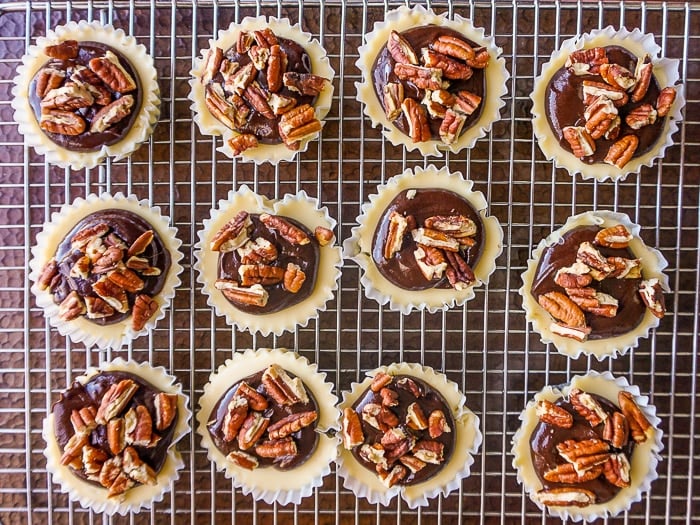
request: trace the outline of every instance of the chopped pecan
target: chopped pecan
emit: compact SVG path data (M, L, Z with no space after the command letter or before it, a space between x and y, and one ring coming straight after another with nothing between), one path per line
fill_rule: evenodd
M626 91L630 91L635 87L637 80L632 72L620 65L615 63L606 63L600 65L600 75L604 81L612 86L617 87Z
M107 461L108 457L107 453L99 448L88 445L82 449L82 462L87 478L92 481L99 481L99 475L105 461Z
M384 447L379 443L372 444L374 445L365 444L361 446L358 453L360 457L366 461L374 464L384 469L388 469L388 464L386 459Z
M400 456L399 460L402 464L408 468L412 473L416 473L423 469L426 465L426 463L416 457L409 454L409 455Z
M621 130L621 118L618 116L613 119L604 135L606 140L610 140L613 141L617 139Z
M405 98L401 104L401 108L409 128L409 135L413 142L422 142L430 140L432 137L425 109L417 102L411 98Z
M255 449L256 454L260 457L267 458L280 458L288 456L296 456L298 452L297 446L292 437L287 437L282 439L265 441L256 446Z
M374 392L380 392L382 388L386 387L388 385L392 382L393 378L391 375L385 373L380 371L373 378L370 385L370 389Z
M585 439L587 440L578 441L574 439L570 439L559 443L556 446L558 452L566 461L572 464L577 472L582 472L590 468L605 462L609 456L609 444L597 438Z
M77 458L81 458L82 454L83 448L88 445L89 437L89 433L74 433L64 447L60 462L63 465L69 465Z
M88 256L93 263L95 263L100 260L107 250L113 246L107 246L104 242L102 238L97 237L90 240L86 244L83 249L84 253ZM102 269L106 271L112 268L108 267ZM93 266L93 274L97 271ZM114 246L114 247L118 249L122 249L118 246ZM117 252L112 251L113 254Z
M572 52L567 59L565 66L571 70L574 74L579 76L584 75L594 75L599 73L601 64L607 64L608 60L605 48L599 47L582 49Z
M586 287L594 280L590 274L590 268L586 265L580 262L576 262L572 265L567 267L563 267L557 270L554 279L555 283L564 288L581 288Z
M242 246L236 249L237 252L240 258L241 264L261 264L270 263L276 260L278 256L278 251L274 244L262 237L259 237L254 240L249 240Z
M205 92L205 103L210 113L223 124L232 129L236 129L236 109L230 102L226 100L225 94L220 84L214 83L206 85Z
M296 143L319 132L322 128L322 124L315 116L314 108L308 104L303 104L292 109L283 114L279 121L278 128L280 135L288 146Z
M87 313L86 314L89 319L101 319L109 317L114 314L114 309L104 300L98 297L86 296L85 299Z
M216 46L214 46L207 50L203 60L201 80L200 78L201 84L206 84L212 80L219 72L224 57L223 50Z
M474 69L483 69L487 67L490 61L490 53L486 47L481 47L474 50L475 54L473 58L466 60L466 64L470 67Z
M404 237L408 227L408 221L403 215L395 211L392 211L389 217L389 221L386 239L383 249L383 257L388 260L401 250L404 241Z
M597 400L589 393L581 391L580 389L574 388L569 392L569 399L575 410L583 417L587 420L591 427L595 427L607 420L608 415Z
M355 447L362 444L364 440L364 436L360 420L358 415L350 406L343 409L342 428L342 441L345 449L350 450Z
M286 67L287 58L285 53L280 46L276 44L271 46L268 61L268 66L266 74L267 84L268 90L272 93L278 92L283 87L283 74Z
M474 113L481 103L482 98L476 94L465 90L461 90L457 92L452 109L457 112L462 113L466 115L470 115Z
M578 306L569 298L560 292L553 291L548 293L540 295L538 299L539 304L554 318L562 322L567 326L577 328L586 326L584 314Z
M279 365L273 364L266 369L262 377L262 382L265 389L269 396L273 398L278 404L285 406L300 403L304 404L308 402L308 397L304 385L299 377L292 378Z
M582 90L584 98L584 105L589 106L592 102L592 101L601 96L604 96L611 100L616 107L624 106L629 100L627 93L621 88L604 83L588 80L584 80L582 83Z
M598 292L597 291L595 298L599 305L585 308L585 310L595 315L612 318L616 316L619 304L617 299L610 295Z
M88 244L88 243L105 235L109 230L109 226L105 223L99 223L80 229L71 239L71 248L75 251L83 251Z
M556 322L552 322L549 327L552 333L565 337L573 339L580 342L585 341L591 331L591 328L586 326L580 327L571 327L561 323Z
M69 111L50 110L42 113L39 124L42 129L50 133L71 136L79 135L85 131L86 123L79 115Z
M626 123L631 129L638 130L645 126L650 125L655 123L657 118L657 111L649 104L643 104L631 110L625 118Z
M393 30L392 29L387 42L387 49L396 63L418 65L418 58L411 44L399 33Z
M285 270L280 267L273 266L262 264L247 264L239 266L238 271L240 278L240 284L245 287L251 286L254 284L260 284L264 286L276 284L282 281L285 275Z
M152 417L148 409L143 405L139 405L130 409L124 417L127 443L143 447L149 447L154 446L160 438L153 435L153 422Z
M379 472L379 477L382 482L387 488L391 488L405 478L408 473L407 468L402 465L397 464L389 471L383 471Z
M233 450L227 455L227 459L242 468L249 470L253 470L259 466L259 462L257 458L250 454L237 450Z
M248 416L248 410L249 406L248 399L242 396L237 395L232 399L230 400L227 406L222 425L223 429L223 440L226 442L232 442L239 434L239 432L244 422Z
M616 124L618 116L618 111L610 99L604 96L599 96L584 110L584 117L586 120L585 127L592 139L596 140L604 136Z
M102 81L106 85L113 91L122 94L134 91L137 87L136 83L129 73L122 66L118 57L110 51L106 51L105 56L92 58L89 62L89 67Z
M86 307L80 295L74 290L67 295L59 305L59 318L64 321L70 321L86 313Z
M267 101L267 96L260 85L253 80L245 89L241 95L255 110L266 118L271 120L275 119L275 116Z
M424 277L429 281L435 278L440 279L443 275L448 266L444 253L440 249L419 244L414 252L414 257L419 268Z
M215 282L215 287L230 301L235 304L264 307L269 299L269 293L259 284L255 284L250 287L240 287L236 281L232 281L220 279Z
M267 66L268 60L271 52L270 48L257 45L253 45L248 51L248 55L253 63L256 70L261 71Z
M666 312L663 291L657 278L652 278L654 279L645 280L640 283L639 289L639 293L644 303L654 316L658 318L663 318Z
M424 430L428 428L429 422L420 406L417 402L413 402L408 406L406 414L406 423L408 427L414 430Z
M137 274L128 268L122 268L124 269L112 271L108 274L108 278L113 282L128 292L134 293L140 291L144 288L145 284L143 280L139 278Z
M428 419L428 427L429 435L432 439L436 439L444 433L450 433L452 430L448 424L444 412L438 409L433 411L432 411Z
M596 292L594 288L590 287L586 287L584 288L568 288L565 290L570 299L585 311L589 308L594 307L598 307L600 304L596 297Z
M448 56L465 61L475 59L475 51L468 43L461 39L450 35L442 35L430 44L431 49Z
M608 164L616 166L621 169L628 163L637 149L639 141L637 136L633 135L626 135L613 144L610 148L604 160Z
M310 238L302 229L296 226L284 218L280 216L264 213L259 215L259 220L270 229L277 231L284 239L294 245L305 245L310 243Z
M125 263L126 268L142 273L150 269L151 267L148 259L144 257L135 256L131 256ZM156 268L159 272L161 271Z
M70 77L71 81L75 83L90 92L94 99L95 104L102 106L108 105L112 100L112 94L104 85L96 74L86 67L78 65L77 64Z
M442 70L435 68L429 68L408 64L396 63L393 70L395 75L401 80L409 81L415 85L419 89L437 90L443 88L442 77Z
M397 392L389 388L386 387L381 389L379 393L382 400L382 405L388 407L397 406L399 402L398 399L399 397Z
M570 463L563 463L554 468L544 472L543 476L545 480L552 482L568 484L584 483L584 482L592 480L600 476L603 472L603 465L596 465L579 473L575 469L574 465Z
M639 102L644 98L648 90L653 73L653 65L650 60L650 56L647 55L643 58L639 58L635 69L636 85L630 96L632 102Z
M426 227L443 232L455 238L458 238L477 235L477 227L474 221L463 215L437 215L426 218L424 223Z
M107 421L107 436L109 448L113 455L119 455L124 449L126 445L125 436L125 427L123 418L115 418Z
M429 90L424 90L424 96L421 102L426 109L429 116L434 119L444 119L448 108L444 105L432 99L432 94L433 92Z
M445 251L445 255L448 261L449 265L445 272L448 279L453 288L457 290L463 290L476 282L476 278L474 272L458 252Z
M239 386L236 392L236 397L242 397L246 399L249 407L253 410L259 411L263 411L267 409L269 405L267 399L244 381Z
M321 247L322 246L326 246L330 244L334 241L334 234L332 230L328 228L321 226L317 226L314 231L314 236Z
M125 95L102 108L93 118L90 129L91 133L101 133L118 123L130 115L134 104L134 97L131 95Z
M155 485L157 481L157 477L155 471L139 457L138 452L132 447L126 447L123 454L123 469L125 474L133 480L143 484L151 485Z
M439 133L442 141L448 145L453 144L457 140L461 133L467 117L462 113L456 112L449 108L445 112L444 118L439 129Z
M441 464L444 460L443 451L444 445L438 441L422 440L416 443L412 450L414 456L424 462L434 464Z
M451 252L458 252L460 247L459 241L449 234L439 230L430 228L418 228L411 231L412 238L416 243L441 249Z
M542 399L537 402L536 409L536 414L540 421L562 428L570 428L573 424L573 416L566 409L562 408L547 400Z
M668 114L675 99L677 94L675 87L665 87L660 93L657 99L656 104L656 109L658 117L663 117Z
M390 121L396 120L401 114L401 108L404 97L404 88L402 83L389 82L383 86L383 105L386 117Z
M162 431L168 428L174 420L177 414L178 396L177 394L163 392L159 392L156 396L154 402L156 418L156 428L158 431Z
M248 228L253 224L247 211L241 210L216 233L210 242L210 248L212 251L225 252L230 252L244 245L248 240Z
M629 435L629 426L627 420L621 412L614 412L611 416L606 419L602 435L603 439L607 441L615 448L621 449L627 442Z
M270 419L262 415L261 413L252 411L248 415L242 425L238 434L238 445L240 449L247 450L253 446L262 436L269 425Z
M595 151L595 142L585 127L567 126L562 129L563 137L569 144L572 150L572 152L578 159L592 155Z
M280 116L284 114L294 108L297 102L296 99L289 97L276 93L271 93L268 99L268 103L273 112L276 116Z
M614 268L613 272L608 277L619 279L626 278L634 279L633 278L641 278L641 259L628 259L621 257L608 257L607 260Z
M423 392L416 382L409 378L403 378L397 380L397 387L402 389L411 393L414 397L419 398L423 396Z
M156 312L158 308L158 302L151 297L145 294L140 294L135 297L132 313L131 328L137 332L142 330L147 322Z
M98 424L104 425L110 420L118 415L126 406L140 386L130 379L124 379L110 386L103 396L95 418Z
M315 410L313 411L302 412L292 414L278 421L274 424L269 426L267 430L270 439L273 440L282 439L293 434L314 423L318 419L318 414Z
M243 54L247 53L247 52L254 41L254 36L250 33L246 31L243 31L239 33L236 45L236 50L238 54Z
M266 28L262 30L254 30L253 35L255 40L259 46L270 47L279 43L277 38L273 31L269 28Z
M362 408L361 414L364 421L371 426L376 429L383 431L382 426L379 421L378 417L382 409L382 405L375 403L366 403Z
M257 71L255 68L253 62L247 64L239 69L227 79L225 81L224 86L227 91L241 96L245 90L253 81L257 75Z
M77 40L66 40L54 45L46 46L43 51L48 56L55 59L64 61L76 58L79 51L79 45Z
M413 435L406 432L401 428L385 429L380 441L386 452L386 457L388 461L393 461L404 455L413 449L415 445L415 438Z
M115 246L111 246L105 249L102 253L97 252L95 255L98 257L94 260L92 273L97 274L102 274L117 269L117 267L122 267L121 265L123 257L123 251Z
M285 271L283 269L283 276L282 280L284 289L292 293L296 293L301 289L307 277L299 265L289 262Z
M610 456L603 466L603 473L607 481L613 485L621 488L630 487L630 477L631 467L626 455L624 453L611 454Z
M91 264L90 258L87 256L82 256L75 261L69 272L69 276L74 278L78 278L85 279L88 277Z
M75 433L85 433L89 434L97 425L95 420L96 412L96 408L93 406L88 406L77 410L72 410L70 419Z
M618 224L613 226L602 229L595 235L594 243L598 245L616 249L626 248L633 237L624 225Z
M283 84L292 91L308 96L316 97L330 84L329 80L323 77L309 73L307 74L302 74L295 72L285 72L283 76Z
M98 481L104 487L109 489L118 477L122 474L122 456L118 456L107 459L103 464L101 471L100 470ZM124 477L128 479L125 474Z
M44 266L38 278L37 282L39 289L44 290L48 289L51 283L51 282L58 273L58 265L55 258L51 258Z
M580 244L576 255L577 261L588 266L591 270L595 270L603 274L603 278L611 273L615 269L600 252L589 242L584 242ZM596 274L592 273L593 278L600 280Z
M422 51L422 59L424 66L430 68L436 68L441 70L443 78L451 80L467 80L473 76L473 69L469 66L444 54L425 48Z
M618 394L618 403L623 414L627 420L631 436L636 443L644 443L654 432L653 428L648 420L635 401L631 393L621 390Z
M66 72L55 67L47 66L40 70L36 78L36 84L35 88L36 94L39 99L43 99L48 93L60 87L66 77Z

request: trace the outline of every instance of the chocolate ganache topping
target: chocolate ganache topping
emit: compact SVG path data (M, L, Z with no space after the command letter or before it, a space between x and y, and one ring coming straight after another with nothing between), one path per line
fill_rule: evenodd
M382 275L395 285L407 290L423 290L431 288L454 288L459 290L474 283L475 279L472 269L478 261L484 244L484 229L480 216L464 198L453 192L436 188L403 190L393 199L384 212L374 235L372 253L373 260Z
M320 253L320 242L305 226L290 218L267 214L250 214L242 210L216 234L211 244L211 249L220 252L218 264L218 278L215 285L236 308L247 313L262 314L270 313L291 307L309 297L314 290Z
M309 459L315 450L318 442L316 423L319 414L317 403L302 381L277 365L272 365L266 369L244 378L237 382L218 400L209 417L208 430L217 448L237 465L248 469L271 466L283 470L295 469Z
M561 397L555 401L539 400L536 406L536 413L539 420L530 437L531 457L534 469L543 487L535 497L546 505L563 506L572 505L581 507L610 501L624 488L631 485L631 460L636 444L645 442L653 431L651 425L630 394L624 391L619 392L618 401L619 407L599 395L572 388L567 399Z
M312 73L311 59L303 47L293 40L276 36L271 29L250 32L241 31L236 44L225 51L217 47L210 48L205 54L200 80L205 86L205 99L207 107L214 117L231 129L241 134L230 139L229 144L236 155L259 144L283 144L292 149L298 149L299 141L319 131L322 126L315 116L313 105L320 92L329 84L329 80Z
M387 118L414 141L441 140L446 144L454 143L461 134L478 120L482 110L482 100L486 93L485 69L490 58L487 50L477 46L452 29L431 25L413 28L401 33L392 31L387 43L378 54L372 72L374 90L385 111Z
M109 497L120 495L135 484L154 484L158 473L167 459L167 453L172 441L178 417L178 394L163 393L143 379L130 373L118 371L99 372L85 384L75 382L53 406L54 428L57 442L63 453L60 463L70 466L77 476L109 489Z
M571 54L565 67L560 68L550 80L545 93L545 112L551 129L564 149L570 150L576 157L588 164L606 162L622 168L631 158L641 156L650 150L658 140L664 128L664 120L676 95L675 88L669 87L662 90L652 72L653 67L648 56L640 59L621 46L608 46L577 51Z
M435 476L450 459L454 446L454 434L455 422L449 407L439 391L417 377L405 375L390 376L380 372L374 377L371 387L361 394L353 406L345 409L343 425L345 447L351 450L356 460L369 470L377 473L382 481L389 487L397 484L410 485L423 482Z
M105 325L116 323L132 315L132 328L140 330L157 309L157 304L153 298L161 291L171 265L171 257L161 238L143 218L129 211L121 209L109 209L90 214L75 225L58 246L55 256L47 263L38 281L39 287L50 291L59 307L59 314L62 320L68 321L82 315L96 324Z
M116 50L99 42L80 42L69 40L47 48L43 51L52 58L37 72L30 86L29 101L40 126L49 139L60 146L72 151L83 152L94 151L117 142L127 135L138 115L142 97L140 80L126 58Z

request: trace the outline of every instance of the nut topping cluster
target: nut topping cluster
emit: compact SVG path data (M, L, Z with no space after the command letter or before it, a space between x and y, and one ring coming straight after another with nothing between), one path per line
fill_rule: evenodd
M624 225L619 224L599 230L593 242L582 242L578 247L575 263L570 266L560 267L555 274L554 281L563 291L552 291L539 295L538 302L555 320L550 325L550 330L557 335L574 339L581 342L586 340L591 331L586 322L586 315L614 318L617 314L619 303L617 298L597 290L601 282L607 279L640 279L638 293L643 302L654 315L660 318L665 314L663 292L657 279L642 280L641 260L615 256L605 257L600 250L605 248L618 249L626 249L633 237Z
M392 31L386 47L394 62L393 72L400 82L389 82L383 86L381 99L387 119L393 122L403 114L408 124L408 133L414 143L433 140L428 118L440 121L439 135L442 142L448 145L452 144L459 138L467 118L476 111L481 103L481 97L467 90L451 87L450 81L466 80L472 77L474 69L485 69L488 65L490 56L486 48L474 48L464 40L451 35L439 35L430 45L416 52L406 38L396 31ZM412 84L422 94L417 100L406 95L403 81Z
M389 488L397 484L411 484L427 466L431 472L425 479L435 474L447 459L445 440L447 434L451 437L452 429L446 415L447 406L441 402L442 409L429 409L435 405L426 402L426 394L416 381L406 376L397 378L380 371L373 379L370 388L373 397L358 410L348 407L344 409L342 420L342 442L345 449L355 451L363 461L372 465L382 483Z
M639 59L634 73L619 64L609 62L606 49L598 47L574 51L568 58L566 65L572 73L578 76L599 77L602 81L596 79L584 80L581 95L585 107L583 125L577 122L562 129L563 135L576 157L583 158L593 155L596 150L596 141L602 138L616 142L610 147L604 161L621 169L628 163L635 153L639 144L639 138L635 132L645 126L650 125L668 114L676 96L676 88L667 86L660 93L654 105L647 103L639 104L646 95L653 76L653 66L649 55ZM626 128L622 134L623 128L623 117Z
M303 382L297 377L293 378L283 369L274 363L263 372L260 386L256 388L244 380L238 386L234 395L227 404L223 421L212 420L209 424L209 429L221 425L223 442L235 447L226 458L242 468L252 470L259 467L261 458L270 460L281 469L288 468L303 452L300 448L301 430L314 424L318 418L317 410L303 410L304 406L311 402ZM278 416L280 411L287 415Z
M281 261L281 247L262 236L250 237L255 230L252 217L247 211L241 210L215 234L210 242L210 249L220 253L235 252L240 262L237 279L217 279L215 286L232 303L240 305L263 307L267 305L269 297L269 288L280 285L286 293L298 294L308 277L299 264L288 262L285 266ZM303 246L315 242L322 247L334 241L334 233L327 228L318 226L312 237L285 217L265 213L255 216L255 220L263 225L268 232L274 232L293 246Z
M594 395L575 388L570 391L568 401L570 408L541 399L536 406L536 413L541 423L550 426L554 436L557 429L571 429L575 423L589 429L583 432L586 436L597 435L583 439L572 438L560 440L553 438L552 446L556 448L557 465L549 465L541 475L548 484L536 494L537 500L548 506L573 506L584 507L598 502L598 495L585 483L598 479L620 489L630 486L631 480L630 458L635 444L643 443L653 435L653 428L629 392L621 391L618 396L619 410L607 411Z
M89 480L98 483L108 491L108 497L121 498L127 490L138 484L156 485L157 474L152 466L145 459L167 433L177 418L178 395L163 392L153 393L153 411L144 403L135 401L134 396L143 387L131 379L123 379L112 384L96 404L72 410L70 420L74 433L63 448L61 464L81 473Z
M205 102L212 115L231 129L240 133L229 140L229 145L236 156L248 149L257 147L260 139L270 136L270 128L275 129L281 140L289 149L298 150L301 141L319 132L323 126L315 115L313 101L329 84L329 80L314 74L291 70L285 47L286 40L278 38L271 29L249 32L243 31L239 34L237 44L226 52L216 46L211 48L205 53L200 82L205 85ZM267 121L253 133L249 124L256 115Z
M476 244L477 225L469 218L463 215L437 215L426 218L422 225L417 224L414 216L410 215L405 216L395 210L388 217L389 223L383 251L384 258L389 260L405 247L407 242L413 242L416 247L413 253L418 266L427 281L440 281L445 275L455 290L464 290L475 282L475 275L463 256L464 250Z
M95 56L86 63L79 61L80 43L73 40L68 40L56 45L45 47L44 52L52 59L35 76L35 88L41 111L39 125L46 132L68 136L76 136L86 133L101 133L109 130L132 114L136 100L133 93L138 87L136 81L122 65L118 56L112 51L106 50L103 56Z
M149 277L159 277L164 269L152 265L155 251L149 248L154 240L154 233L151 229L144 232L130 244L114 232L108 223L100 222L80 229L70 240L71 248L60 261L52 258L45 266L38 280L40 290L47 290L54 295L54 299L59 305L59 318L64 321L70 321L80 316L84 316L92 320L107 319L115 315L131 313L131 328L139 332L158 309L157 300L143 292ZM63 297L66 286L72 291Z

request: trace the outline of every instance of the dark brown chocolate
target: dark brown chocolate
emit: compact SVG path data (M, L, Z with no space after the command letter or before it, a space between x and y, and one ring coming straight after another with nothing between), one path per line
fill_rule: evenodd
M143 218L129 211L121 209L109 209L91 214L76 224L58 246L55 257L58 264L59 280L51 289L54 295L54 301L59 305L74 289L82 297L98 297L91 286L105 274L90 274L85 278L70 276L70 271L76 261L84 255L82 252L73 250L71 246L71 240L75 234L81 230L103 223L109 225L110 231L122 239L128 248L142 233L154 229ZM126 292L130 307L133 306L136 295L145 294L153 298L162 290L171 264L171 256L155 229L153 240L143 253L139 257L147 258L151 266L161 269L160 275L154 276L138 275L144 282L144 289L136 293ZM125 313L116 312L108 317L89 320L97 324L104 325L116 323L131 315L131 310ZM126 263L126 250L123 250Z
M579 415L571 403L560 397L554 404L568 411L573 417L573 426L567 429L559 427L540 421L536 426L530 438L531 455L536 474L542 483L545 490L565 486L590 490L596 494L596 503L604 503L612 499L621 489L608 482L603 475L592 480L581 483L567 484L547 481L544 477L544 473L566 462L556 449L556 445L567 440L581 441L596 438L602 440L603 424L592 428L586 419ZM621 411L609 401L595 394L590 395L597 400L608 415ZM630 460L634 447L634 441L630 440L619 452L624 453Z
M593 280L589 286L593 287L598 291L612 296L619 301L617 313L612 319L585 312L587 326L591 327L591 332L588 336L589 340L603 339L620 335L630 332L641 322L645 314L646 308L638 293L641 278L609 278L602 281ZM555 290L565 294L565 290L554 282L555 275L560 268L570 266L575 262L578 248L582 242L592 242L600 228L596 226L580 226L565 233L558 243L544 250L539 262L532 285L531 293L535 299L544 294ZM634 254L628 249L615 249L596 246L604 257L616 256L634 260Z
M91 407L98 409L107 390L112 386L125 379L130 379L140 387L117 417L121 417L131 409L139 405L145 406L152 418L154 431L161 437L153 447L134 446L140 458L158 473L167 458L167 452L172 441L177 424L178 416L174 418L170 425L162 432L156 432L155 427L156 417L155 398L161 391L143 379L130 373L118 371L100 372L84 385L78 382L61 395L58 401L53 405L54 427L58 444L62 450L75 433L71 420L71 413L75 410ZM109 457L113 457L108 444L106 425L99 425L90 433L89 444L104 451ZM72 470L76 475L84 479L88 478L83 470Z
M278 231L267 227L259 220L260 214L250 214L252 225L248 235L251 241L261 237L269 241L277 248L278 258L271 264L285 269L290 262L299 266L307 277L300 290L294 294L285 290L282 282L277 284L263 286L270 295L265 306L246 305L239 302L229 301L239 310L254 314L264 314L276 312L294 306L310 296L314 289L315 285L320 254L320 248L313 234L302 224L288 217L283 218L301 229L306 233L310 240L308 244L303 245L293 244L280 235ZM218 279L239 280L239 274L238 270L241 264L241 259L238 251L220 253L218 263Z
M270 418L270 426L290 415L311 411L319 411L318 405L311 392L306 389L309 402L283 406L278 404L268 395L262 383L263 370L237 381L217 402L211 412L209 419L208 431L218 449L225 455L240 450L237 439L228 442L224 441L224 432L223 425L230 401L236 396L239 386L244 382L254 389L268 400L269 406L263 413L264 417ZM308 460L315 451L318 441L319 435L316 431L316 421L310 425L291 435L297 446L297 455L291 459L287 457L274 458L264 458L256 455L254 446L244 452L257 458L261 467L272 466L281 470L288 470L296 468ZM257 443L267 440L267 433ZM295 375L287 372L293 380Z
M415 188L415 196L409 200L407 193L414 190L404 190L394 198L383 213L373 239L372 250L373 260L382 275L395 285L408 290L423 290L431 288L452 288L447 278L429 281L425 278L416 262L414 254L417 246L409 230L406 233L401 250L388 260L384 256L383 249L386 242L389 225L389 217L394 210L405 216L413 215L420 226L426 218L437 215L465 215L477 225L477 233L473 238L476 242L474 246L467 248L462 252L464 259L472 269L478 261L484 244L484 229L480 216L464 198L451 191L435 188Z
M563 128L570 126L585 126L582 81L587 80L605 83L600 75L577 76L566 67L562 67L554 74L547 87L545 94L545 111L551 129L565 150L571 151L571 147L563 136ZM631 102L618 109L621 120L621 129L618 139L626 135L633 134L639 138L639 144L632 158L643 155L653 147L663 130L665 118L659 117L654 124L645 126L638 130L633 130L625 123L625 117L634 109L643 104L650 104L655 108L660 89L656 79L653 75L648 90L643 99L635 103ZM606 46L606 51L609 62L621 65L634 73L637 63L637 57L622 47L616 46ZM602 162L615 140L608 140L603 137L596 141L596 149L593 155L580 159L587 164Z
M383 87L390 82L403 84L405 97L415 99L420 102L424 96L425 90L418 88L409 81L402 81L394 73L395 62L385 45L377 56L372 72L373 84L379 103L383 108ZM420 57L421 48L426 48L439 37L444 35L457 37L475 48L481 47L467 39L458 32L444 27L430 25L413 28L401 33ZM448 91L453 94L461 90L466 90L484 99L486 91L485 70L474 68L471 78L464 80L450 80ZM483 106L483 100L474 112L467 117L462 130L462 134L479 119ZM441 140L439 133L442 119L434 118L427 114L433 140ZM407 120L403 113L392 123L407 136L409 129Z
M91 133L89 129L93 118L102 107L96 104L86 108L79 109L76 113L87 121L86 131L78 135L73 136L50 132L42 130L48 138L58 145L72 151L87 152L98 150L103 146L108 146L116 143L126 136L137 119L142 99L142 90L139 77L127 59L115 49L100 42L79 42L78 54L77 58L64 60L53 59L47 62L43 67L51 66L67 72L65 81L70 81L70 77L76 66L89 67L89 63L92 58L103 57L108 50L114 53L118 58L122 66L134 80L137 86L136 90L126 93L133 96L135 100L131 112L128 116L102 132ZM37 121L42 118L41 101L37 94L36 89L37 78L41 70L37 74L31 82L28 97ZM117 100L125 95L110 91L113 100ZM101 82L100 86L107 87Z

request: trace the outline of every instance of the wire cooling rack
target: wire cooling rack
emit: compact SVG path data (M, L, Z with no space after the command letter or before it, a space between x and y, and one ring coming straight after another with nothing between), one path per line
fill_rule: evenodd
M472 150L432 161L465 173L485 195L505 230L505 248L489 286L481 287L468 305L437 314L413 313L403 317L363 297L357 265L347 261L336 297L318 320L281 337L258 337L232 330L206 306L190 264L197 231L214 203L244 182L271 198L302 189L319 198L339 223L339 239L347 238L362 204L378 185L408 167L428 164L422 157L391 146L370 124L355 99L354 82L361 80L354 64L362 37L394 2L210 2L110 1L0 3L0 454L0 522L5 523L88 523L111 522L68 501L46 473L40 424L60 392L87 367L117 355L164 366L179 378L195 406L210 372L235 351L251 347L293 347L318 365L341 392L371 368L398 360L419 362L439 369L461 386L470 407L480 416L484 441L471 473L458 492L415 512L396 500L388 507L370 505L345 490L334 469L320 489L298 506L266 505L243 495L210 465L197 439L189 437L179 444L186 466L162 502L146 512L112 521L134 523L389 523L503 523L519 519L533 523L549 521L523 493L511 464L511 442L523 405L546 384L559 384L592 368L623 376L649 394L663 422L665 449L652 490L612 523L690 523L700 518L696 420L700 265L698 228L700 185L700 68L699 11L688 3L518 2L431 2L433 9L470 17L502 46L511 77L501 121ZM76 197L99 191L132 193L160 207L178 229L185 254L184 281L166 318L153 333L118 352L101 352L74 345L49 328L29 291L27 278L30 247L48 215ZM529 95L542 65L565 38L610 24L654 33L666 57L678 58L688 101L676 143L656 165L622 182L597 183L573 178L544 159L532 136ZM156 59L162 96L162 118L151 140L127 160L76 173L49 166L24 144L11 117L11 79L24 51L50 27L80 18L110 22L136 37ZM570 215L592 209L623 211L643 227L644 241L665 253L672 292L666 297L670 312L655 332L627 355L614 360L567 359L539 340L526 323L517 291L530 249ZM193 58L217 30L246 15L286 16L315 35L326 48L336 73L334 104L320 139L293 162L274 167L233 162L214 151L220 141L200 135L191 117L187 83Z

